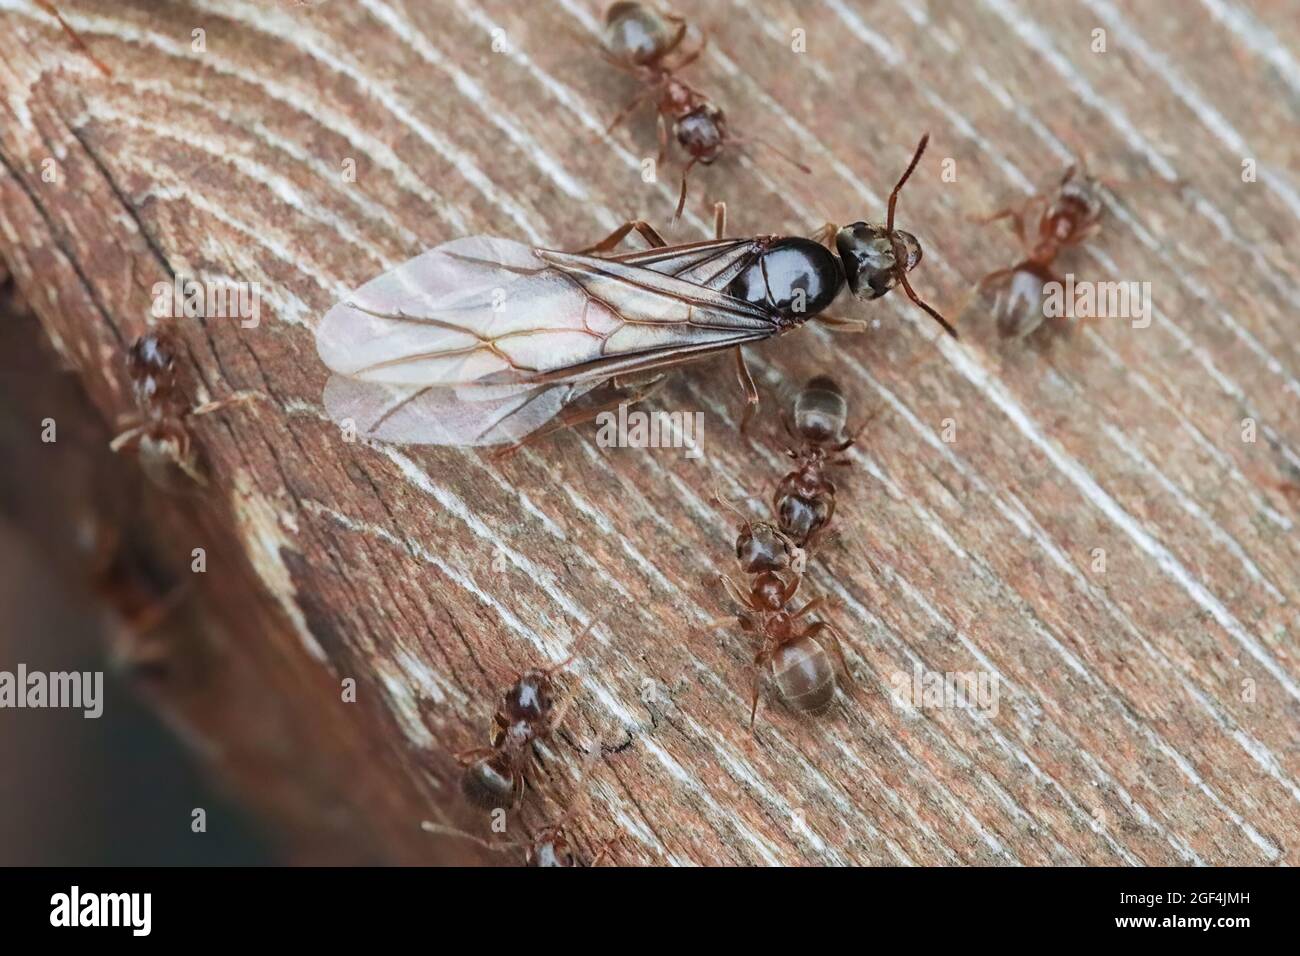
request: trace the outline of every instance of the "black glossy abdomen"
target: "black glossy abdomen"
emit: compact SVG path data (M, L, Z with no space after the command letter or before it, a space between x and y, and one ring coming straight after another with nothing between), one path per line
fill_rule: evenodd
M727 294L772 310L787 318L802 320L817 314L829 306L841 289L843 278L837 261L832 253L822 245L806 238L783 238L774 243L727 287Z

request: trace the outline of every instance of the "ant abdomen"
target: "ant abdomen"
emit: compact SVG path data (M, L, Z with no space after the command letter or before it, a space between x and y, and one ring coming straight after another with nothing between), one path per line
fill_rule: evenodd
M673 38L672 32L662 17L651 8L636 2L615 2L607 9L604 45L611 55L627 62L643 65L652 63L664 53Z
M795 398L793 405L794 429L800 437L815 445L824 445L844 441L843 433L848 417L848 406L842 391L836 382L828 376L817 376L807 382Z
M492 809L515 805L518 786L516 771L505 754L498 753L481 757L466 767L461 778L461 791L468 802L482 809Z
M1025 338L1040 327L1046 319L1043 305L1045 283L1056 280L1051 270L1033 261L1025 261L1015 268L1008 278L1005 286L997 291L992 308L998 333L1003 339Z
M782 699L794 709L804 713L819 715L830 709L836 688L834 670L828 654L814 638L805 636L783 645L774 652L771 661L771 674Z

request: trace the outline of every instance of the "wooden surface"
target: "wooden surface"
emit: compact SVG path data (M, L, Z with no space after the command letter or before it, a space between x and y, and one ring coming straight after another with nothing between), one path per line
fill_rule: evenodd
M204 741L217 773L306 859L425 861L478 858L471 845L421 833L422 819L483 831L456 795L453 751L482 744L493 705L494 669L559 659L585 621L602 621L569 682L578 696L563 739L550 746L519 821L534 828L577 803L572 826L581 850L623 831L625 862L737 864L1276 864L1300 860L1300 536L1300 345L1296 344L1299 78L1295 4L1264 0L680 3L714 43L689 76L726 108L735 129L797 151L813 174L739 150L697 174L679 241L705 236L713 199L729 202L731 234L809 233L823 222L883 217L883 198L924 130L933 143L898 212L926 249L913 284L941 308L957 310L977 277L1015 260L1008 231L967 221L1056 179L1076 148L1114 186L1101 235L1063 263L1081 279L1151 281L1156 316L1148 329L1098 322L1050 348L996 346L988 316L966 309L961 343L933 342L935 328L898 296L837 311L880 319L865 337L806 329L751 353L766 400L752 442L737 434L740 399L728 363L689 366L653 401L664 409L705 411L704 454L597 448L590 426L548 440L501 465L478 453L345 444L322 412L312 324L344 292L427 247L475 231L573 249L637 215L667 227L679 166L644 184L639 161L654 152L654 125L644 113L607 138L601 130L636 89L582 44L600 17L592 1L338 0L319 4L70 0L59 7L112 75L106 78L31 1L0 0L0 251L61 365L73 372L96 443L132 408L122 354L148 318L152 285L176 275L260 284L262 324L181 322L188 387L196 401L253 388L270 397L194 425L215 480L206 500L145 499L149 520L203 528L215 554L192 596L217 660L159 702ZM751 646L739 631L700 632L729 608L716 576L732 570L733 519L711 503L715 486L762 511L784 464L776 388L824 371L841 381L857 416L878 412L840 486L838 528L804 586L834 598L863 700L808 721L766 698L756 733L746 727ZM906 707L891 688L913 669L990 674L1001 690L995 715L967 707ZM167 538L181 574L196 530ZM55 494L36 464L8 480ZM577 751L591 741L630 747L591 762ZM360 702L340 703L338 681L356 678ZM491 28L502 27L510 51L493 53ZM1107 30L1107 53L1089 50L1096 27ZM40 400L20 406L39 434ZM790 51L795 28L806 30L807 53ZM1242 160L1257 161L1257 182L1242 182Z

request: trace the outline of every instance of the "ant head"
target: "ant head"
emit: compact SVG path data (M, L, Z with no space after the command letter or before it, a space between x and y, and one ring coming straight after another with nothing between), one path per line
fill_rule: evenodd
M553 705L553 687L550 672L538 669L531 669L521 674L517 681L504 696L504 711L509 721L536 721L549 712Z
M677 120L675 129L678 142L694 161L709 165L718 158L728 137L725 115L719 107L707 102L697 104Z
M922 249L913 234L898 230L892 232L883 226L858 221L840 229L835 238L836 248L842 262L849 287L855 297L870 300L882 297L897 285L902 274L914 268L922 259Z
M532 844L527 853L527 865L538 867L576 867L576 861L569 845L563 824L541 828L535 835Z
M899 192L916 167L928 143L928 134L924 134L909 165L892 190L888 202L887 220L884 226L860 221L841 228L836 235L835 242L850 290L858 298L875 299L884 295L901 283L909 299L939 322L954 339L957 333L940 314L917 296L907 279L907 273L918 265L922 257L922 249L916 237L908 232L894 228L895 212Z

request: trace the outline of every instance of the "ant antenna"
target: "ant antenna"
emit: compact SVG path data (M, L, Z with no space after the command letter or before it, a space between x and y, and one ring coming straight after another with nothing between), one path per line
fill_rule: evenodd
M732 512L743 524L747 524L751 523L751 518L742 511L738 506L737 502L727 497L722 492L720 478L714 489L713 494L714 501L721 506ZM741 498L742 502L750 498Z
M911 301L937 321L949 336L957 340L958 334L951 324L936 310L921 299L911 286L906 276L905 251L894 237L894 223L896 206L900 191L915 169L928 144L929 136L928 131L922 137L908 166L889 195L886 227L895 255L897 273L906 294Z
M671 221L675 224L681 216L684 209L687 193L688 177L691 170L698 160L698 157L692 157L683 169L678 202Z
M493 852L503 852L508 850L521 848L522 844L515 842L499 841L489 841L475 834L453 827L425 820L421 822L421 828L424 832L438 835L455 837L465 839Z
M545 670L548 676L564 669L575 660L581 647L600 619L593 617L582 631L574 640L570 647L570 653L564 660Z
M887 231L892 234L894 230L894 223L895 211L899 192L916 167L928 144L929 136L928 131L922 137L910 163L894 187L889 197L886 227Z

